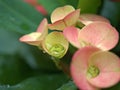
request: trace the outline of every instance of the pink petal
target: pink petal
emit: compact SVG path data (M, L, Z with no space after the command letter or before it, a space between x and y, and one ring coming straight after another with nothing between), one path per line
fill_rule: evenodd
M37 27L37 32L42 32L40 33L44 32L44 29L45 31L48 27L48 23L46 18L44 18L39 25L38 29Z
M99 51L99 49L98 48L90 47L86 47L79 49L74 55L72 59L71 65L70 68L71 73L73 80L77 86L78 86L80 90L96 90L96 88L88 83L86 76L86 74L88 66L88 61L91 55L95 52Z
M91 84L96 86L97 87L104 88L112 86L119 82L120 78L120 61L119 57L114 54L110 52L104 51L105 52L101 51L99 52L97 52L93 54L90 58L90 65L94 65L98 67L100 69L100 73L97 77L89 79L88 79Z
M81 14L79 18L79 19L83 24L87 25L93 22L98 21L109 23L110 23L109 20L101 16L93 14Z
M82 47L81 46L78 40L79 29L74 27L68 27L64 29L63 33L64 35L71 44L78 48Z
M56 23L50 24L49 23L48 28L52 30L64 30L65 26L66 28L64 21L63 20L59 20L59 21L54 22Z
M54 30L63 30L68 26L74 26L76 23L79 17L80 12L79 8L78 10L76 10L67 15L66 17L53 23L54 24L49 24L48 28L49 26L49 29Z
M40 36L41 40L45 38L47 36L48 32L48 23L46 18L44 18L40 24L37 29L37 32L41 33L41 38Z
M38 46L40 44L41 40L40 36L41 38L41 33L35 32L22 36L19 40L22 42L24 42L28 44Z
M70 13L74 11L75 10L72 6L68 5L67 5L63 7L59 7L54 10L51 15L51 22L53 23L59 20L61 20Z
M82 28L82 29L79 33L79 40L80 42L84 42L90 45L95 46L103 50L109 50L113 48L118 42L119 36L117 30L108 23L102 22L96 22L92 23Z
M66 26L74 26L78 20L80 15L80 9L78 9L74 11L69 14L64 18L64 23L65 21Z

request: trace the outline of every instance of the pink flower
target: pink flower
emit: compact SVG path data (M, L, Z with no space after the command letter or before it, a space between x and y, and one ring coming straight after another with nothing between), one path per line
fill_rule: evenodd
M75 27L68 27L64 29L63 33L64 35L71 44L78 48L84 47L87 46L94 46L99 48L103 50L109 50L115 47L115 46L118 42L119 38L119 34L118 34L117 30L108 23L99 21L95 21L95 22L90 23L82 28L83 29L79 29Z
M74 55L72 59L71 65L70 67L71 75L73 79L73 80L80 90L97 90L99 88L106 88L114 85L119 82L120 78L120 61L119 57L118 57L114 54L110 52L106 51L101 51L100 49L93 47L85 47L80 49L74 54Z
M48 33L48 23L46 18L44 19L43 19L39 26L40 27L38 27L36 32L33 32L29 34L27 34L23 36L19 39L20 41L28 44L37 46L41 46L41 44L45 37Z
M51 16L51 20L52 24L49 24L49 29L54 30L64 30L65 27L72 26L76 25L77 21L79 18L80 13L80 9L75 10L72 6L68 5L65 5L67 6L57 8L52 12Z

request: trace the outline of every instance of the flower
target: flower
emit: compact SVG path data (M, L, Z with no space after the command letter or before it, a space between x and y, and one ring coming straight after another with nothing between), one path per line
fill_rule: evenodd
M72 59L72 61L70 67L71 75L74 82L78 87L79 89L84 90L97 90L99 88L106 88L114 85L119 82L120 78L120 61L119 57L112 53L113 52L103 51L95 47L93 47L89 46L91 47L85 47L78 50L74 55Z
M100 48L102 50L109 50L115 47L115 46L118 42L119 38L119 35L116 29L108 23L99 21L94 21L96 22L89 23L89 24L85 26L81 29L74 27L68 27L64 29L63 33L64 35L71 44L78 48L84 47L87 46L94 46Z
M67 41L62 32L59 32L56 31L52 32L48 34L43 42L43 47L44 49L48 54L57 58L62 58L66 53L68 49L69 45L68 41Z
M63 29L69 26L74 26L77 22L77 21L79 18L80 13L80 9L75 10L72 6L68 5L65 5L67 6L57 8L52 12L51 16L51 20L52 24L49 24L49 29L54 30L65 30Z
M33 32L29 34L27 34L23 36L19 39L20 41L31 45L38 46L40 47L42 42L47 34L48 34L48 25L47 27L48 23L46 18L44 19L43 19L36 31L37 32Z

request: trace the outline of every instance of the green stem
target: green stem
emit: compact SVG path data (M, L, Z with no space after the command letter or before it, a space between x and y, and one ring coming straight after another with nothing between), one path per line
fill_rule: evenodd
M58 58L52 57L52 59L58 69L63 71L67 76L68 74L68 77L72 77L70 75L69 66L63 62Z

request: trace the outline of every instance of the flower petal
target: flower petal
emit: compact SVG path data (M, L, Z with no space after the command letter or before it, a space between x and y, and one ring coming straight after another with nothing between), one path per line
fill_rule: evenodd
M59 7L54 10L51 15L51 22L53 23L57 21L62 19L70 13L74 11L75 10L72 6L68 5L67 5L63 7Z
M37 32L43 33L47 28L48 30L48 23L46 18L44 18L39 25L37 29Z
M40 36L41 38L41 33L35 32L22 36L19 40L22 42L24 42L28 44L38 46L40 43L41 39Z
M83 24L87 25L93 22L98 21L109 23L110 23L109 20L101 16L93 14L81 14L79 18L79 19Z
M104 51L100 51L95 53L90 57L90 60L89 65L93 65L97 66L100 70L100 74L96 77L94 78L88 79L91 84L96 86L97 87L104 88L112 86L117 83L119 82L120 78L120 61L119 57L114 54L110 52Z
M84 90L96 90L96 88L88 83L86 76L86 75L88 64L89 57L95 52L99 51L99 49L98 48L90 47L86 47L79 49L74 55L72 59L71 65L70 68L71 73L73 80L75 83L79 88L79 89Z
M64 29L63 33L64 35L71 44L78 48L82 47L81 46L78 40L79 29L74 27L68 27Z
M54 22L56 23L50 24L49 23L48 28L52 30L60 30L60 31L64 30L65 26L66 28L64 21L63 20L59 20L59 21Z
M113 48L118 42L119 36L117 30L108 23L102 22L95 22L93 23L92 23L82 28L79 33L79 40L80 42L84 42L90 45L95 46L103 50L109 50Z
M50 32L52 33L48 34L43 43L43 47L46 52L52 56L56 57L57 58L62 58L66 53L68 49L69 43L68 42L62 33L63 32L58 32L54 31L56 32Z
M43 19L39 26L40 27L38 27L36 32L33 32L29 34L22 36L20 39L21 42L24 42L28 44L37 46L41 47L41 43L42 41L48 33L48 23L46 18L44 19Z
M78 9L74 11L69 14L64 18L64 23L65 21L66 26L74 26L78 20L80 15L80 9Z

